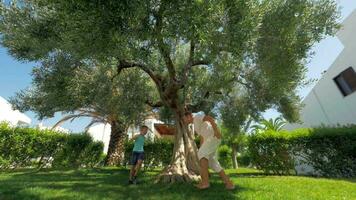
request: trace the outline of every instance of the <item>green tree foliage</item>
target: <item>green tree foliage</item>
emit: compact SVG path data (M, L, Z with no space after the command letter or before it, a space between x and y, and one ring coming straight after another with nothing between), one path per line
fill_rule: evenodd
M171 164L160 177L164 181L190 181L199 170L195 144L192 137L182 119L184 108L188 103L191 109L208 111L212 109L238 85L253 100L251 104L255 110L265 110L273 106L282 111L287 111L286 107L293 108L297 105L295 91L303 83L305 76L305 64L310 54L311 46L325 36L334 34L338 26L336 22L338 17L335 0L221 0L206 1L202 0L186 1L159 0L147 1L138 0L122 1L113 0L99 1L26 0L10 5L2 4L0 22L1 42L16 59L28 61L39 61L60 50L84 61L96 60L105 61L114 59L119 71L126 68L139 68L148 74L155 84L160 98L160 104L170 109L173 113L177 128L174 151Z
M145 116L145 112L146 108L144 100L149 97L149 91L148 79L144 74L137 70L126 70L122 72L126 76L118 76L115 65L110 62L90 62L78 61L67 54L63 53L57 53L42 61L39 66L34 68L32 73L33 77L33 82L31 87L18 93L10 102L17 108L22 111L34 111L40 119L53 117L55 113L60 112L67 115L54 126L59 125L67 120L73 120L79 117L90 117L92 119L87 128L96 123L103 123L111 125L111 136L107 158L107 164L119 164L123 150L123 143L128 126L139 123Z

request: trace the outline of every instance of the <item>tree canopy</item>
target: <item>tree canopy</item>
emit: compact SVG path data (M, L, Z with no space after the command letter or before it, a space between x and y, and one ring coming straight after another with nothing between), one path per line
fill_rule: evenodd
M141 72L136 70L123 72L126 76L118 76L116 72L116 67L109 62L105 63L79 62L73 59L67 54L59 53L44 60L39 66L34 68L32 73L33 77L33 82L31 87L18 93L11 101L19 110L23 111L34 110L40 119L53 117L56 112L61 112L71 114L78 113L88 114L88 117L96 116L98 120L105 123L109 123L109 120L118 120L123 123L128 125L139 121L144 116L146 109L145 99L149 98L149 79Z
M174 152L172 162L165 172L168 181L190 180L191 175L198 172L196 150L195 144L182 119L185 106L209 111L215 108L224 100L234 94L248 96L250 109L257 113L273 107L284 113L287 119L295 119L297 112L289 112L297 107L299 99L296 93L297 88L305 82L306 65L312 45L319 41L327 35L333 35L338 27L337 21L338 15L336 2L332 0L200 0L186 1L164 0L121 0L94 1L79 0L73 1L51 0L22 0L10 5L2 3L0 20L1 44L8 48L11 55L20 60L29 61L43 60L59 51L64 52L81 61L115 62L118 73L127 68L138 68L146 73L153 81L159 94L160 102L154 102L155 105L164 105L173 113L177 128Z
M2 44L9 49L11 55L21 60L32 61L40 60L59 50L66 52L73 56L83 59L110 60L115 58L121 68L137 66L147 72L156 82L160 82L162 87L174 86L169 82L175 81L181 88L194 77L190 71L193 66L204 65L208 71L209 85L220 84L213 89L219 90L228 88L232 83L244 86L258 106L262 103L270 105L275 104L280 111L299 98L295 98L295 88L303 82L305 73L305 63L309 55L311 46L327 35L334 34L337 26L336 21L338 16L335 2L331 0L298 0L294 1L282 0L267 1L253 0L213 1L144 1L140 0L128 1L85 1L27 0L14 2L10 7L2 3L1 11L2 15L0 26ZM188 48L187 55L177 59L181 48ZM207 95L198 93L201 97ZM197 79L203 78L198 74Z
M33 69L33 82L30 88L19 92L11 101L16 108L22 111L34 111L40 119L53 117L55 113L60 112L66 115L63 119L58 122L55 126L59 125L68 120L73 120L80 117L88 117L92 119L87 128L96 123L111 124L111 138L107 157L111 159L113 152L120 151L124 149L118 149L117 145L123 143L126 135L126 131L129 126L141 123L148 114L149 109L146 104L152 91L149 78L139 70L126 70L122 72L125 76L118 76L115 64L108 62L89 62L79 61L64 53L56 53L43 60L39 66ZM113 164L117 164L121 160L116 160Z

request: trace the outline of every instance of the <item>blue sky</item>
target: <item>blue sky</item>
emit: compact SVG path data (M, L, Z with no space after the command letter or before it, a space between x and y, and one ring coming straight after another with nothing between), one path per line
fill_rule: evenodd
M33 63L22 63L15 60L8 54L6 49L0 46L0 95L6 99L14 95L17 91L29 87L31 83L31 74L32 67L36 65ZM329 37L314 46L312 50L316 53L311 59L308 68L307 78L320 78L322 72L328 69L328 68L332 63L341 51L343 47L336 37ZM342 20L346 18L356 7L356 0L338 0L342 13ZM76 120L72 123L66 123L62 126L74 132L82 131L89 120L84 118ZM50 126L60 119L61 115L57 114L54 118L43 121L44 125ZM303 98L307 95L313 86L312 85L299 91L299 93ZM279 114L272 110L270 110L265 113L265 118L272 118L278 116ZM36 125L39 121L36 118L34 113L30 112L26 112L27 115L32 118L32 125Z

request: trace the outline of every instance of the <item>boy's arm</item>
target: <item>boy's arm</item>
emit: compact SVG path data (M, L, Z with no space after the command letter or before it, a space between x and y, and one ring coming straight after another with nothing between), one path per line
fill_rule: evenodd
M203 121L205 121L209 122L212 126L214 130L214 134L216 138L221 139L221 134L219 129L213 117L212 117L208 115L206 115L205 117L204 115Z
M130 140L131 141L133 141L137 139L141 134L136 134L133 136L132 137Z

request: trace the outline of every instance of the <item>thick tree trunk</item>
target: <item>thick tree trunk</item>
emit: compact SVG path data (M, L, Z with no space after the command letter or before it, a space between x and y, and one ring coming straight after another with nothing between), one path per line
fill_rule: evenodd
M109 145L107 155L105 161L105 165L112 166L120 165L122 163L125 147L124 145L126 136L126 130L120 123L116 122L113 122L109 125L111 125L111 133Z
M184 111L183 106L173 106L173 110L175 111L176 131L174 147L173 154L171 162L163 171L159 176L156 182L170 183L179 182L188 182L197 181L200 179L199 172L199 167L197 153L197 147L194 140L194 133L188 129L188 126L183 122Z
M236 145L232 145L232 160L233 168L236 169L238 168L237 155L237 149Z

